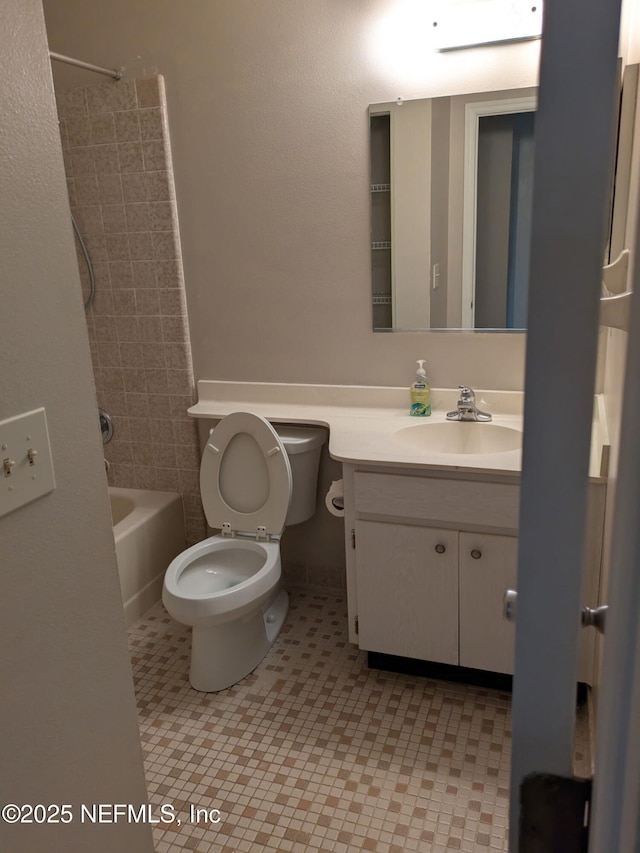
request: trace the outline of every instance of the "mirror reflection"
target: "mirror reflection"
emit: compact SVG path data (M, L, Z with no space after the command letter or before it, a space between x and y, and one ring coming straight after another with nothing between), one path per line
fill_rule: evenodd
M528 88L372 105L369 109L371 173L371 237L373 330L460 329L524 330L526 322L536 89Z

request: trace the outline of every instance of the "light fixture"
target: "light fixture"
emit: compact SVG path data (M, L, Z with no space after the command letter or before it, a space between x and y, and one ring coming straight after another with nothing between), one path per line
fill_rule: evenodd
M542 0L466 0L459 2L452 0L441 0L435 4L432 26L433 43L437 50L444 51L475 46L497 44L539 38L542 31Z

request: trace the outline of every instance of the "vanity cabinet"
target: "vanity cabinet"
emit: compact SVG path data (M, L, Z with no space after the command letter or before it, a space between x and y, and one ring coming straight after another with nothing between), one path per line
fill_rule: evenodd
M454 531L432 528L364 521L358 521L355 528L357 581L358 585L358 643L368 650L450 664L458 664L458 586L457 537Z
M515 589L517 585L517 538L484 533L480 534L461 532L459 536L459 614L460 622L459 645L459 662L461 666L503 673L512 673L515 648L515 625L501 618L503 597L506 589Z
M347 547L347 579L350 640L364 650L500 673L513 674L515 626L502 618L504 590L517 588L519 485L517 478L464 477L455 471L449 477L440 472L343 464ZM590 510L582 600L591 607L597 603L604 508L604 483L590 483ZM579 680L591 682L594 632L582 630Z

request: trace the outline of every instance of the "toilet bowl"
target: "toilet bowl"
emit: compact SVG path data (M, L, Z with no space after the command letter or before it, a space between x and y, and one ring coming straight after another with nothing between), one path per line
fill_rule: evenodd
M196 690L214 692L230 687L256 668L280 632L288 611L288 596L281 583L280 537L286 524L299 523L314 514L319 456L326 434L320 429L274 428L264 419L251 413L239 412L227 416L212 430L204 450L200 472L200 489L208 525L223 531L191 547L174 559L165 573L162 600L169 614L181 623L192 626L192 648L189 681Z

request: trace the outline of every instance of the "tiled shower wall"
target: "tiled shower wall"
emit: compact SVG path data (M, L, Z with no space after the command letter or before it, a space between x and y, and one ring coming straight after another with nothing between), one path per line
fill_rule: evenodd
M195 422L185 414L194 399L194 393L181 256L163 78L158 76L149 79L127 80L67 90L58 95L58 109L71 208L93 263L96 283L95 297L86 312L98 403L114 420L114 438L104 447L110 485L181 492L183 497L188 543L197 542L207 534L199 492L199 448ZM89 293L89 274L78 243L79 264L85 301Z

